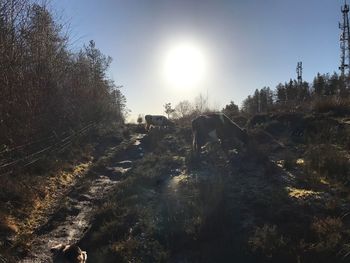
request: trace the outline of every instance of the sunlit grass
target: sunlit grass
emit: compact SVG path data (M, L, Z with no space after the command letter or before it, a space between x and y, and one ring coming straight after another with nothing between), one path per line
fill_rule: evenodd
M296 164L301 166L305 165L305 160L303 158L299 158L296 160Z
M18 224L21 234L29 234L33 232L43 221L46 214L49 209L59 201L59 196L65 193L65 192L74 182L78 178L87 171L91 166L93 162L89 161L85 163L80 163L73 167L72 172L62 171L62 170L46 178L41 182L41 186L37 186L41 194L36 196L33 202L31 207L30 205L30 211L27 217Z
M303 189L299 188L290 187L286 187L287 192L288 190L288 195L291 197L300 199L304 199L310 197L316 197L320 198L320 194L322 193L316 191Z

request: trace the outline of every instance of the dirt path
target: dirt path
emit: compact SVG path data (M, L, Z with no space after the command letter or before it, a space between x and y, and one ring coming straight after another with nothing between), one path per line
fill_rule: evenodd
M59 209L54 212L49 218L45 224L35 231L35 236L32 243L30 255L19 262L25 263L34 262L43 262L48 263L52 262L50 247L54 246L60 243L67 244L75 243L79 241L90 227L95 212L101 202L105 199L108 194L118 183L132 167L133 161L143 156L143 151L140 141L143 136L139 134L131 137L129 141L124 143L124 147L122 151L117 154L112 151L107 154L110 156L102 156L109 159L108 166L101 165L90 170L87 174L93 174L92 178L84 179L85 181L74 186L73 190L62 200Z

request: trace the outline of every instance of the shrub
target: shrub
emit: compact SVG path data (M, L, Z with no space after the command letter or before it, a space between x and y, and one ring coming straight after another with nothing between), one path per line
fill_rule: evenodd
M316 172L320 176L324 176L341 181L347 183L349 179L349 174L350 170L349 161L343 153L338 150L335 146L328 144L321 145L311 146L306 152L306 164L305 168L307 173L312 173Z
M341 116L345 115L350 114L350 99L348 98L342 98L334 96L327 96L327 97L315 99L313 103L313 110L318 113L332 113L337 116Z
M276 254L281 250L286 247L287 243L286 239L278 233L276 225L269 225L265 224L264 226L256 228L254 234L249 238L248 243L253 252L258 252L262 254L267 257L271 257Z
M311 224L311 228L316 235L317 236L316 241L312 246L312 250L313 249L319 252L329 252L334 253L339 246L343 243L342 231L343 225L341 218L327 217L325 218L315 218Z

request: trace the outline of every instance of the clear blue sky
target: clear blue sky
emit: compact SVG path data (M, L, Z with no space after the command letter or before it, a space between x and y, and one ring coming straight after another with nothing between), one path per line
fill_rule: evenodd
M103 53L113 58L109 76L119 85L123 85L122 93L127 97L127 105L133 117L139 114L164 114L163 105L167 102L171 102L173 106L186 99L192 102L199 93L206 95L208 91L210 105L220 109L232 100L240 105L243 100L256 89L268 86L274 89L277 84L296 77L295 69L298 61L303 61L303 79L310 82L317 73L332 73L338 70L340 56L338 23L341 19L340 8L344 1L338 0L237 0L230 1L218 0L104 0L97 1L89 0L53 0L52 5L63 17L63 21L69 20L72 46L78 47L92 39ZM185 40L196 44L204 55L207 66L204 80L195 87L183 89L169 88L160 74L166 51L171 46Z

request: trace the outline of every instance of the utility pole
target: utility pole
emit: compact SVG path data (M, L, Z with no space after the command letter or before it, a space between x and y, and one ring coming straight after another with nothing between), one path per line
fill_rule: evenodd
M341 11L343 15L343 22L339 24L339 28L342 30L340 36L341 61L341 63L339 68L342 77L349 77L350 52L350 38L349 19L348 15L349 11L349 6L345 0L344 2L344 6L341 7Z
M297 80L298 86L301 86L302 84L302 62L298 62L297 65L296 71L297 75Z

